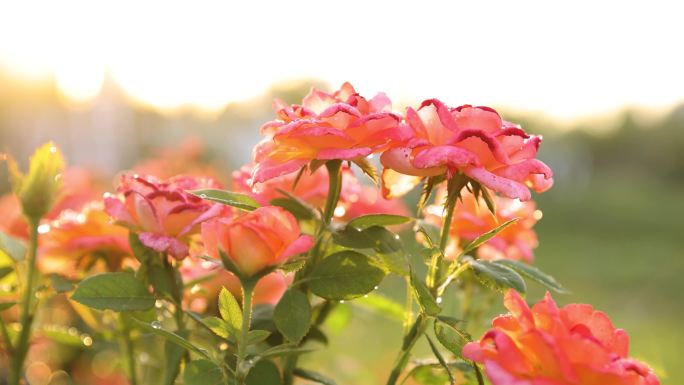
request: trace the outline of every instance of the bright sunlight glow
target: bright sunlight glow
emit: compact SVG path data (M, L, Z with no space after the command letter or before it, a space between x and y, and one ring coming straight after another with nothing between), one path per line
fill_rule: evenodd
M365 87L359 90L368 94L382 90L398 99L410 102L429 97L440 97L453 104L466 103L506 106L550 113L559 116L578 116L631 105L662 107L684 100L684 56L680 51L682 5L677 2L574 1L570 2L530 1L370 1L350 0L334 3L297 0L287 2L171 1L133 1L99 2L78 0L56 1L3 1L0 6L0 64L18 76L32 78L55 78L62 94L74 101L92 100L99 92L107 72L131 98L162 108L191 106L202 109L218 109L230 102L259 94L274 82L302 77L323 79L335 86L346 80Z

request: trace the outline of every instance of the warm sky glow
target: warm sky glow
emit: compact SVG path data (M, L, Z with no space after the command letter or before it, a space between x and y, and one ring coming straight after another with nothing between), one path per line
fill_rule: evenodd
M466 103L500 105L546 112L560 117L590 114L628 105L662 107L684 100L683 6L679 2L575 1L569 2L535 1L359 1L329 2L296 0L287 2L229 1L126 1L104 2L82 1L3 1L0 5L0 62L18 76L39 77L54 75L62 92L72 100L87 100L98 94L106 70L132 98L164 108L190 104L204 109L219 108L233 100L248 98L264 90L272 82L300 77L320 78L336 85L348 79L366 94L382 90L398 99L420 100L437 96L453 104Z

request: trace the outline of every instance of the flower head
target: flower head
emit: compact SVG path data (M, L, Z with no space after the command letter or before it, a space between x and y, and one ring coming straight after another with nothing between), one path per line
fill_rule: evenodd
M252 276L270 267L276 267L282 264L295 255L308 251L313 244L312 236L302 235L298 224L294 216L282 208L273 206L264 206L235 218L220 217L202 224L202 239L207 252L211 257L220 258L219 249L225 253L242 275Z
M477 250L478 257L486 260L509 259L532 262L534 257L533 250L538 244L536 233L533 228L542 215L541 211L536 209L536 204L532 201L523 201L497 196L492 197L496 206L495 216L489 211L483 198L476 199L472 193L464 191L456 205L450 229L450 242L447 246L446 252L447 256L453 257L458 255L464 245L474 240L485 233L510 220L517 218L517 221L509 225L485 243L479 246ZM439 227L442 223L443 206L434 204L425 208L425 218L427 222ZM442 201L446 196L443 188L437 195L436 202Z
M189 190L220 187L213 180L181 176L172 178L167 181L160 181L150 176L124 175L121 179L117 195L106 194L105 199L106 212L120 223L139 233L140 241L146 246L160 252L166 253L178 259L186 257L189 252L188 242L190 236L199 232L200 223L221 213L223 206L206 201L187 192Z
M126 258L132 255L128 241L128 230L111 222L109 217L104 211L102 202L93 202L80 211L64 210L59 218L51 222L49 231L42 235L41 239L40 258L39 263L42 271L64 272L64 269L71 270L92 266L98 259L103 259L109 271L114 271L121 268Z
M522 200L530 199L529 187L538 192L546 191L553 183L551 168L534 158L542 137L528 135L518 125L502 120L496 111L490 108L465 105L455 108L449 108L437 99L424 101L418 111L408 107L406 114L406 124L398 128L400 140L394 140L390 149L383 153L380 160L385 167L383 174L384 196L396 196L406 192L424 177L445 175L450 177L460 172L487 187L505 196Z
M479 341L468 343L463 349L463 357L484 364L488 376L493 385L659 385L659 380L650 368L644 364L628 357L628 335L624 330L614 328L609 318L603 313L586 304L571 304L559 309L549 294L540 302L530 308L516 291L510 290L505 295L504 303L510 312L494 319L493 326Z
M277 100L274 105L278 119L265 124L261 130L265 138L254 148L254 160L256 164L253 174L253 182L258 183L282 175L294 172L312 160L330 160L337 159L350 160L368 155L384 148L396 130L401 118L392 113L390 100L382 92L369 100L359 95L349 83L345 83L337 92L327 93L314 89L305 97L301 105L287 105Z

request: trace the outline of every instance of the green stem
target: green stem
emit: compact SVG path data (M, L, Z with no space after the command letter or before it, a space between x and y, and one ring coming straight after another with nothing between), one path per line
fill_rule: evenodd
M405 338L400 351L395 361L394 366L386 383L388 385L395 385L409 361L411 355L411 351L420 337L425 333L428 325L428 318L421 313L416 319Z
M323 220L325 225L329 225L331 221L340 196L342 184L342 177L341 168L342 160L333 160L327 162L325 165L328 171L329 181L329 187L324 210L324 216Z
M238 343L238 354L236 371L239 383L241 385L245 384L245 379L248 373L249 369L244 367L247 354L247 344L249 331L251 322L253 293L256 282L249 280L243 280L242 285L243 297L241 334Z
M452 223L453 216L455 209L455 204L445 206L446 214L443 221L442 233L441 234L439 248L444 253L448 243L450 230Z
M32 325L34 319L34 315L32 309L32 300L35 296L33 285L36 272L35 265L38 242L38 230L39 220L35 220L29 219L30 229L30 236L27 263L27 274L21 306L21 313L20 317L21 331L17 341L12 363L12 368L9 381L9 385L19 385L22 377L23 365L28 351Z
M126 364L126 372L129 379L130 385L138 385L137 378L135 360L135 352L133 342L130 337L130 331L124 317L120 314L118 314L120 329L120 343L122 354L122 359Z

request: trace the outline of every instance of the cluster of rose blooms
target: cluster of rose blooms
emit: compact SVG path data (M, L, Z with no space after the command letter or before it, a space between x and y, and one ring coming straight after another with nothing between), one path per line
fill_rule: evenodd
M447 260L457 258L467 244L512 218L516 221L477 247L476 258L490 261L508 259L532 263L537 240L533 227L542 216L531 199L530 189L542 193L553 185L552 170L535 157L542 137L527 134L520 126L506 121L492 108L466 105L453 108L434 98L398 114L384 93L367 100L346 83L334 94L313 90L297 106L275 101L276 119L262 126L263 140L254 148L252 162L234 171L228 187L219 183L220 173L197 165L192 154L169 153L160 161L146 162L119 177L117 190L105 194L83 171L72 169L64 172L64 185L56 203L40 224L38 267L44 273L56 272L78 278L97 272L137 268L128 237L133 230L143 245L175 260L184 281L201 282L185 293L184 306L200 313L214 306L222 286L241 297L239 278L201 256L228 257L241 276L249 277L269 269L257 282L253 302L277 304L294 277L276 269L296 256L305 255L315 246L317 235L283 207L270 205L272 200L289 194L322 212L331 192L326 162L341 161L341 186L331 221L341 224L366 214L410 214L401 197L423 181L438 183L461 177L493 195L478 193L464 187L458 194L444 251ZM614 328L607 316L588 305L572 304L559 309L549 295L531 308L514 289L505 292L504 303L509 313L495 318L489 331L463 348L462 357L480 364L493 385L654 385L660 383L650 368L628 356L628 336L623 330ZM16 237L28 238L28 229L18 197L10 194L0 200L1 230ZM252 211L244 211L196 196L189 191L224 188L250 196L262 206ZM444 184L437 188L435 201L417 213L425 223L442 227L448 190ZM378 155L382 168L379 187L363 184L354 173L355 164L368 171L373 155ZM487 206L497 206L493 214Z

